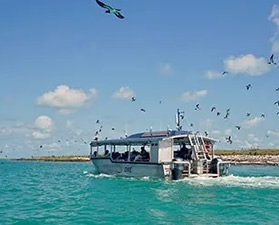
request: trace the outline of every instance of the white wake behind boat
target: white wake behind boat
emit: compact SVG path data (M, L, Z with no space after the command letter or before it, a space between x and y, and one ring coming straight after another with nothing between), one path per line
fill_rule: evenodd
M100 140L102 141L95 140L90 143L90 158L99 173L133 177L146 177L165 178L173 180L182 179L186 177L196 177L200 176L213 177L217 177L227 175L230 163L223 160L215 156L213 146L216 141L215 139L186 131L178 130L167 131L147 132L134 134L122 139Z

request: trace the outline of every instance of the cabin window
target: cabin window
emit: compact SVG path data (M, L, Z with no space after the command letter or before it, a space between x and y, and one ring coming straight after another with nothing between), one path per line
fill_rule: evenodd
M97 150L93 152L93 156L100 157L110 157L110 150L109 146L105 145L101 146L97 146Z
M126 146L116 146L115 151L112 152L112 160L117 161L121 161L140 162L149 162L150 160L150 146L148 145L130 145ZM144 149L141 148L144 147Z

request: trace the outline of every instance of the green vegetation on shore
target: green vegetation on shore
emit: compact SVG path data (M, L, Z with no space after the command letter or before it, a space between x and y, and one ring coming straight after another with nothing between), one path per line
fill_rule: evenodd
M63 156L57 156L51 155L53 156L40 156L28 158L20 158L16 160L22 160L39 161L59 161L64 162L62 161L69 162L83 162L90 161L90 159L88 155L79 156L75 155Z
M251 149L247 150L215 150L215 154L218 155L224 155L228 156L233 155L257 155L261 156L266 155L279 155L279 149Z
M252 149L248 150L215 150L215 155L231 156L232 155L255 155L259 156L272 155L279 155L279 149ZM88 155L81 155L57 156L51 155L53 156L40 156L28 158L21 158L16 160L22 160L41 161L47 161L76 162L83 162L90 161L90 159Z

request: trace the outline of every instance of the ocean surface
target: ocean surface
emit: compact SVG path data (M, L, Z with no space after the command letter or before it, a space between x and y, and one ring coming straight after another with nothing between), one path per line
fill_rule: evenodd
M28 162L18 161L0 160L0 224L38 224L42 225L49 224L167 224L279 224L279 167L267 166L231 166L231 176L213 179L188 179L174 182L145 177L140 179L115 177L95 174L93 165L89 163Z

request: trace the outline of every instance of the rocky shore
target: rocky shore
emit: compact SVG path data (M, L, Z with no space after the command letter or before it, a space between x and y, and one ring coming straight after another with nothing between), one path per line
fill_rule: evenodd
M220 155L221 158L226 161L231 161L232 164L237 165L274 165L279 166L279 155Z

